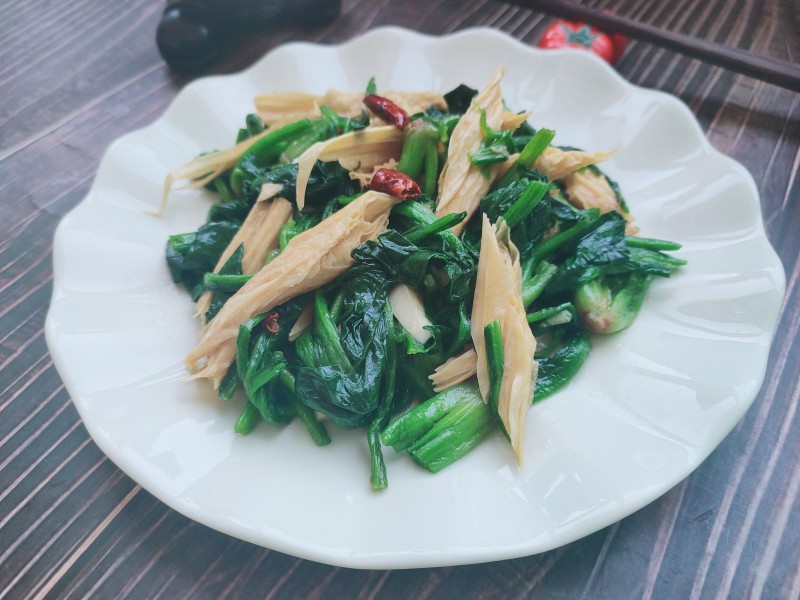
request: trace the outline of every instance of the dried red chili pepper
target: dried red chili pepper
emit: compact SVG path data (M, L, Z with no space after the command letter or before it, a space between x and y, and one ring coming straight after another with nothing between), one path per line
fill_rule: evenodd
M264 326L266 330L270 333L275 334L280 331L280 325L278 320L281 315L277 312L270 312L264 321Z
M368 95L363 99L363 103L377 116L388 123L394 124L401 131L405 128L408 122L408 116L407 112L389 99L376 95Z
M420 186L413 179L398 171L382 168L375 173L367 187L371 190L385 193L398 198L407 199L415 198L421 194Z

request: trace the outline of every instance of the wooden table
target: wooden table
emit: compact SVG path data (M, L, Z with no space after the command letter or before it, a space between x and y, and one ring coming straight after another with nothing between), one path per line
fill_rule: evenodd
M484 565L404 571L359 571L325 566L250 545L198 525L161 504L115 467L90 440L50 359L42 331L51 291L51 240L56 224L87 192L103 152L112 140L157 118L188 80L171 74L155 51L154 30L163 6L161 2L76 0L60 2L32 1L0 4L0 192L0 340L0 597L197 598L244 597L394 598L507 597L579 598L800 597L800 417L798 413L800 362L800 181L797 177L800 146L800 95L635 42L617 67L630 82L673 93L689 104L715 147L747 166L758 184L768 234L786 266L788 290L763 389L743 421L698 470L659 500L613 526L565 547L532 557ZM345 0L342 16L332 25L316 29L288 28L248 39L213 71L235 72L283 41L301 39L337 43L378 24L396 24L436 35L471 26L492 26L533 45L552 19L544 15L485 0ZM672 0L588 0L586 4L614 9L617 13L666 28L789 60L800 57L800 24L796 3L789 0Z

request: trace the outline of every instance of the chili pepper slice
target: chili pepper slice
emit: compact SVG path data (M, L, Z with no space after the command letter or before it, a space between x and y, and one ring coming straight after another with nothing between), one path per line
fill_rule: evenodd
M275 334L280 331L280 325L279 320L280 314L276 311L268 314L268 315L264 321L264 326L266 330L270 333Z
M371 190L385 193L394 197L405 199L415 198L421 194L420 186L413 179L402 173L391 169L382 168L375 173L367 187Z
M388 123L394 124L401 131L405 128L409 120L407 112L389 99L374 94L368 95L363 99L363 103L377 116Z

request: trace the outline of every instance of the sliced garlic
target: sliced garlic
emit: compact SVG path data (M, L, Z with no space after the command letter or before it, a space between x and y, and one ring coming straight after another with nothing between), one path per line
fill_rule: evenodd
M419 293L408 285L401 284L394 287L389 294L389 300L394 316L414 340L421 344L425 344L433 334L425 328L433 325L425 314L425 309Z

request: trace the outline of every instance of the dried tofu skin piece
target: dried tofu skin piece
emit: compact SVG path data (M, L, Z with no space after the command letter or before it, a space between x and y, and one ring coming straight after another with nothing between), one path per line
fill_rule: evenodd
M607 152L603 151L591 153L578 150L563 150L550 145L536 160L533 166L541 171L552 181L561 179L584 167L604 161L615 155L616 151Z
M370 182L377 171L384 168L394 170L396 170L398 165L398 160L391 159L385 163L377 165L366 169L359 166L358 170L351 171L349 174L352 180L358 180L362 188L365 188Z
M521 312L523 323L519 323L519 314L515 310L509 316L509 320L517 324L510 324L503 332L504 370L500 388L498 411L512 445L518 464L522 465L526 414L533 401L534 384L538 373L538 362L533 359L536 343L525 319L525 312Z
M632 215L621 207L615 193L605 176L590 170L581 170L566 176L563 180L567 197L570 203L583 210L594 208L600 209L601 213L616 211L627 221L626 232L631 235L637 232L638 228L632 224L634 219Z
M257 135L247 139L228 149L204 154L171 170L167 175L164 183L160 208L153 213L160 217L166 206L168 196L175 182L183 180L192 180L181 189L197 189L201 188L235 165L244 152L255 142L269 132L265 131Z
M485 401L491 394L483 327L497 320L501 327L504 358L503 375L500 386L497 411L515 452L518 464L522 462L525 416L532 400L535 379L538 365L534 360L536 341L527 322L522 296L521 271L518 252L510 238L510 230L502 219L496 227L491 224L488 217L484 215L482 227L481 245L472 315L472 336L477 358L477 375L480 391Z
M481 199L489 189L498 170L495 164L490 169L490 177L486 177L480 168L471 163L469 153L478 148L484 136L480 127L481 116L478 107L485 111L487 124L493 129L499 129L502 124L504 111L500 83L504 71L499 69L484 89L475 96L471 105L461 118L452 133L448 147L448 156L438 181L438 196L436 212L438 218L452 213L467 212L466 219L451 229L458 236L478 207Z
M460 355L452 357L435 369L434 373L429 376L429 378L433 384L433 389L437 393L473 377L477 374L477 355L474 348L470 348Z
M273 126L277 123L282 123L320 116L320 106L327 106L342 116L353 118L359 117L365 109L363 104L364 92L342 92L331 88L322 96L304 93L290 92L255 96L254 102L257 112L266 125ZM431 107L446 109L447 105L441 93L429 91L417 92L404 92L388 91L379 95L391 100L406 111L409 115L426 110Z
M245 230L242 236L241 242L244 246L242 265L243 274L255 273L262 268L269 252L277 248L281 228L291 218L293 211L292 204L284 198L280 197L267 204L268 208L263 217L257 222L253 223L252 228L244 229L248 224L246 219L240 231ZM254 208L258 206L264 202L255 204Z
M258 195L255 201L257 203L272 199L283 191L283 185L275 183L263 183Z
M415 92L399 91L388 91L379 95L387 98L396 104L404 110L410 115L425 111L432 107L443 110L447 110L447 104L443 96L440 92L430 91Z
M369 127L363 130L351 132L314 144L294 161L299 165L296 183L296 201L298 210L303 210L306 189L311 172L317 161L328 162L335 160L349 162L356 162L366 169L384 163L393 158L399 158L403 142L403 133L393 126L381 126L379 127Z
M283 92L271 94L259 95L254 98L254 102L257 114L268 127L274 127L277 122L296 121L306 118L321 115L319 108L321 97L312 94L297 92Z
M269 252L277 247L281 227L289 220L293 211L292 204L284 198L277 198L270 202L256 202L248 214L242 225L220 257L213 272L218 273L238 248L243 244L242 271L245 275L257 272L263 265ZM196 303L196 316L201 319L201 325L205 326L204 317L210 306L212 293L204 292Z
M369 240L373 240L386 230L389 214L393 205L401 200L382 193L369 191L314 227L296 236L275 259L263 267L235 294L229 299L205 330L197 347L190 351L185 360L188 369L198 378L210 378L217 388L235 355L235 340L241 323L292 298L317 288L331 281L348 269L355 262L350 254L355 247Z
M300 336L313 322L314 310L314 306L312 302L309 302L305 307L292 327L288 335L288 342L295 342Z
M489 221L488 216L483 215L481 244L471 318L473 342L477 357L477 376L480 390L484 400L488 399L490 392L490 384L485 350L484 327L497 319L502 327L507 309L509 308L517 291L514 281L514 257L519 261L518 256L512 257L508 248L501 248L494 228Z
M220 257L213 272L218 273L240 245L244 244L242 263L242 269L245 274L254 273L260 269L268 252L276 247L280 230L292 214L292 204L284 198L277 198L271 202L262 201L254 204L241 226Z
M501 129L514 131L520 127L531 116L531 112L514 113L510 111L504 111L502 115Z

